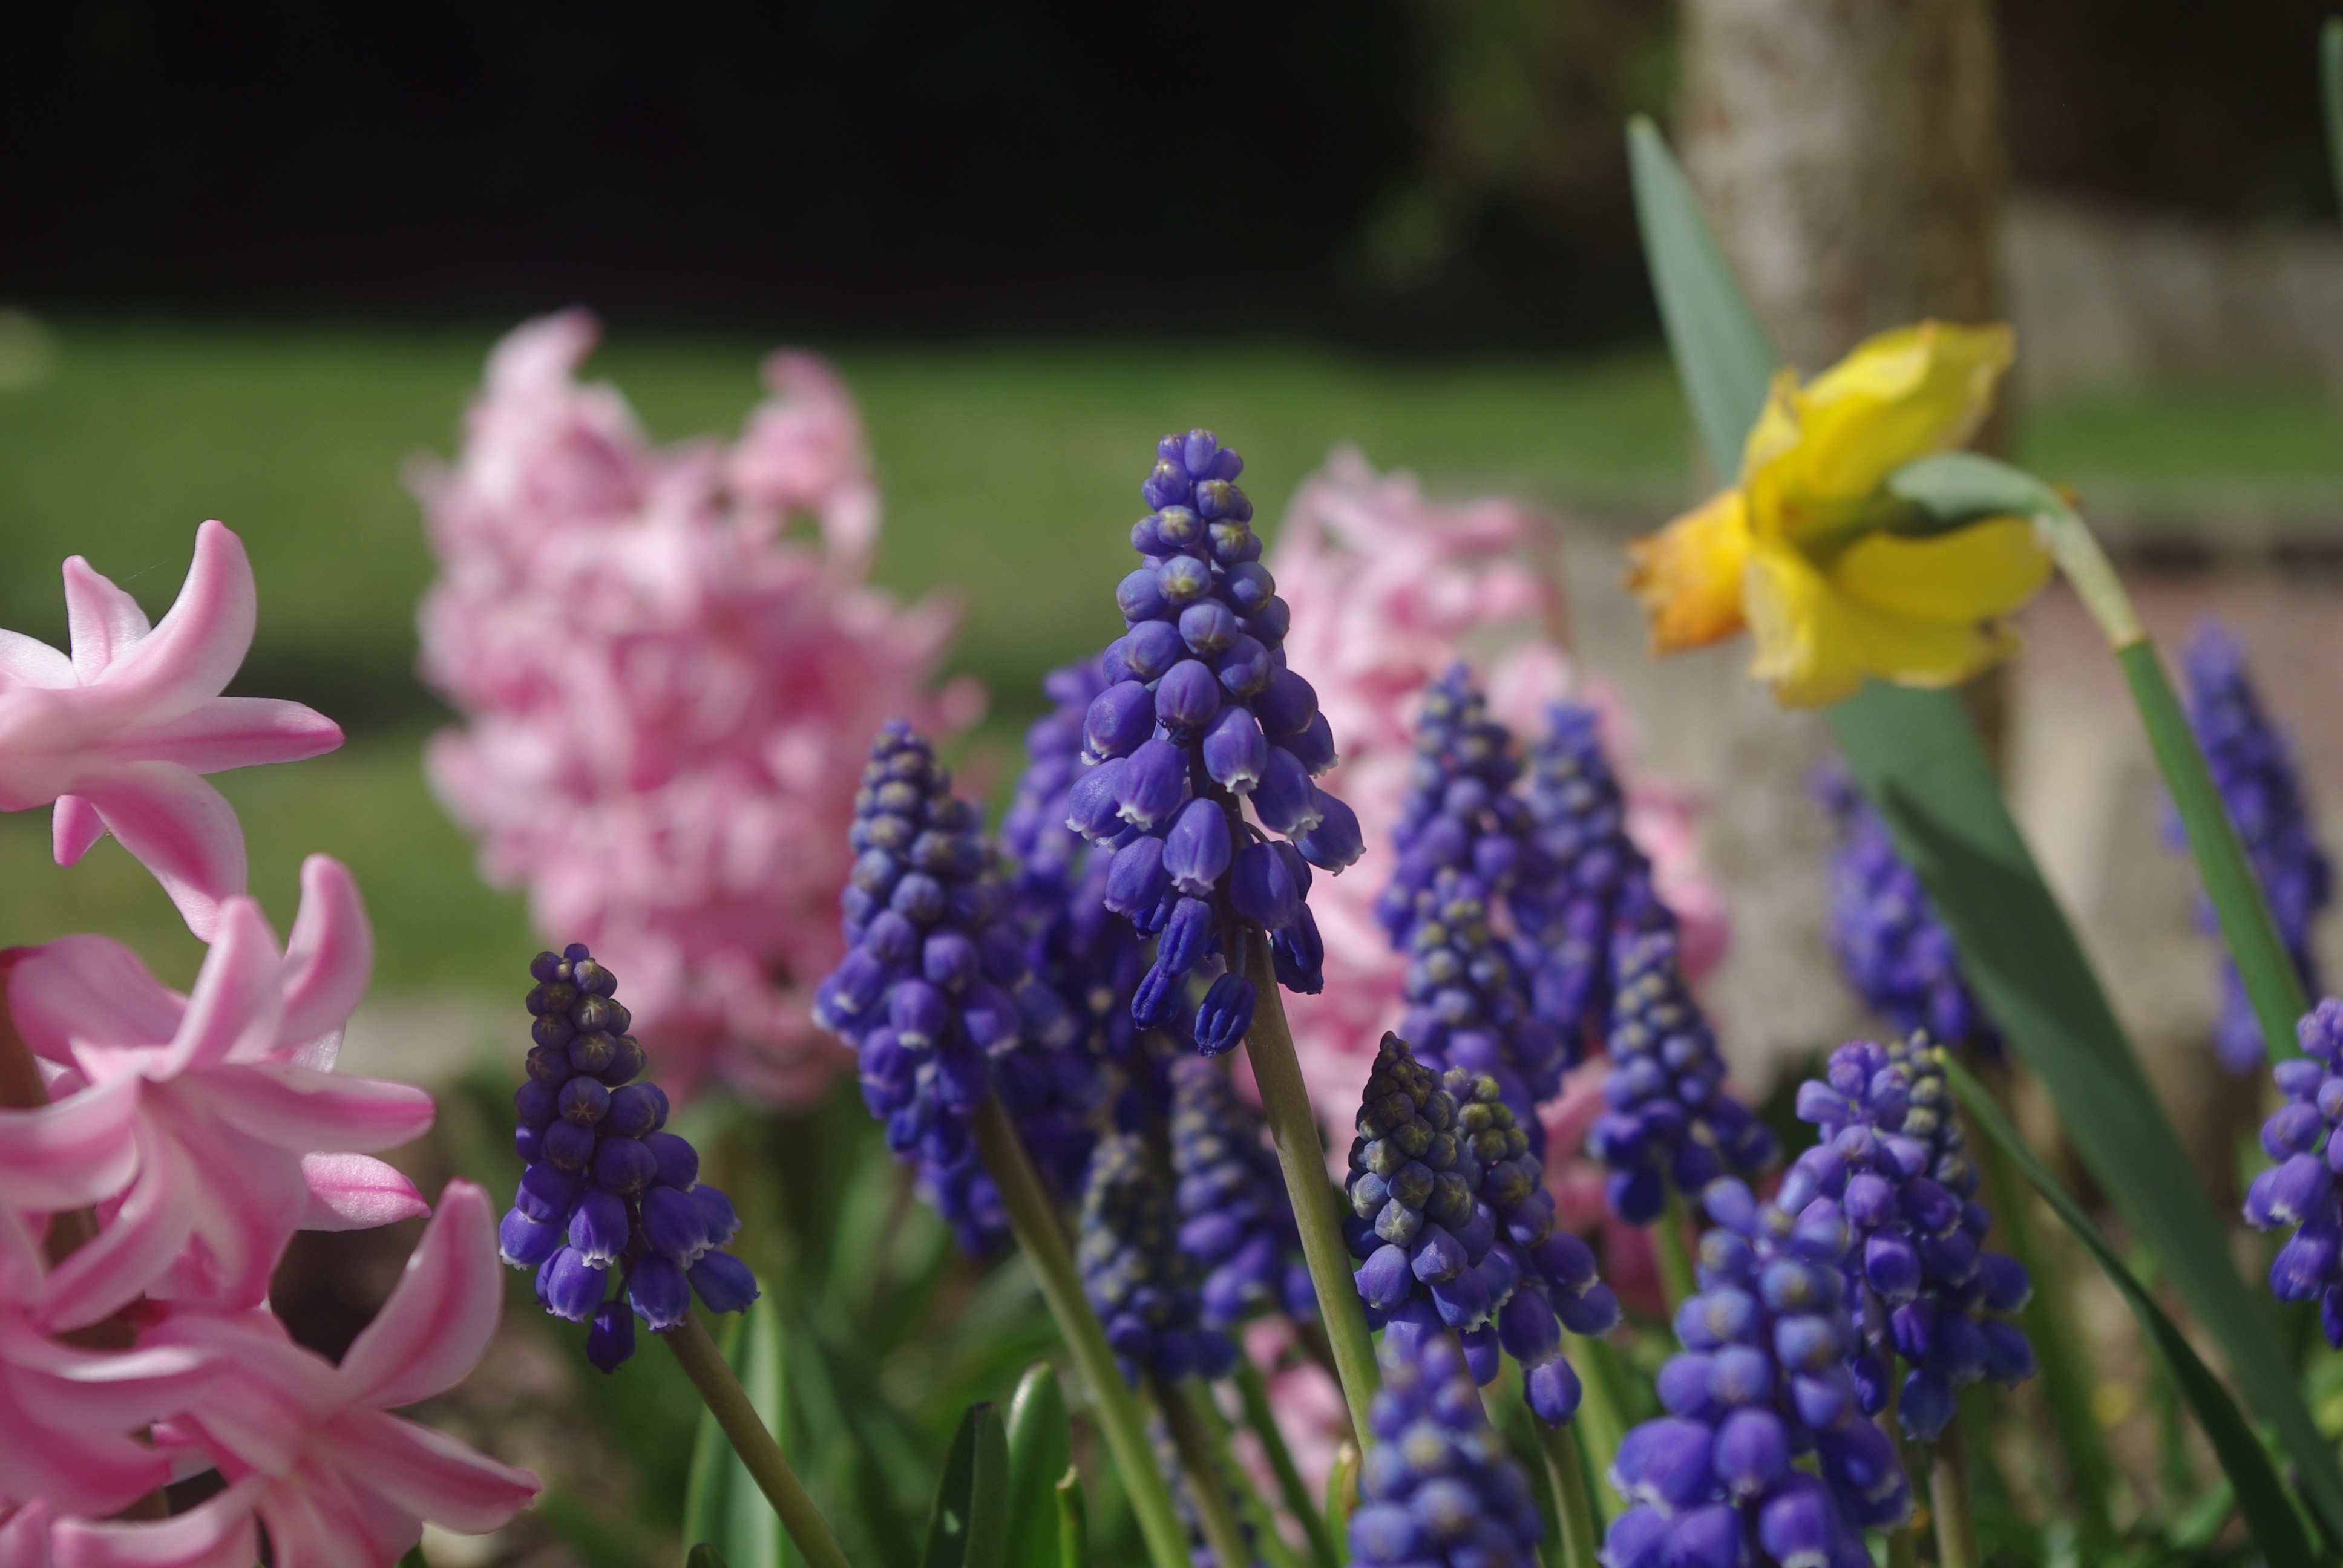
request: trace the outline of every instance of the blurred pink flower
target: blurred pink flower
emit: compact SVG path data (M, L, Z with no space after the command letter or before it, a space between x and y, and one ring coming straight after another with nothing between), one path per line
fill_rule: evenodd
M488 1197L475 1184L451 1181L390 1299L337 1365L292 1342L273 1315L206 1305L176 1307L139 1340L139 1354L175 1352L226 1362L236 1372L212 1383L154 1433L158 1450L218 1467L228 1488L186 1513L156 1524L65 1519L51 1527L52 1553L60 1568L241 1568L259 1556L256 1523L265 1528L277 1568L387 1568L418 1542L426 1521L468 1534L500 1528L541 1490L534 1475L497 1462L434 1431L385 1412L449 1389L477 1365L496 1329L504 1291Z
M36 1500L55 1512L103 1515L118 1511L171 1478L168 1459L133 1435L158 1418L182 1409L230 1369L207 1350L188 1346L154 1346L115 1354L77 1348L43 1336L14 1306L0 1304L0 1511L9 1499ZM10 1565L9 1525L0 1523L0 1568Z
M75 556L63 565L71 656L22 634L0 630L0 809L18 810L53 803L54 858L71 866L108 829L158 879L198 938L211 937L221 900L245 891L246 864L242 831L233 810L201 774L316 756L342 743L338 726L297 702L219 696L244 659L256 628L256 599L250 565L237 536L215 520L197 529L194 559L178 598L159 626L151 626L135 599Z
M47 1209L79 1201L75 1183L128 1184L99 1207L100 1232L61 1261L31 1299L33 1322L55 1332L96 1322L142 1294L206 1297L241 1307L259 1302L284 1243L306 1220L336 1229L425 1211L419 1198L396 1171L362 1155L408 1141L430 1127L434 1105L419 1088L333 1075L342 1029L366 986L373 952L364 913L346 869L317 855L303 866L303 900L289 944L281 950L256 903L239 896L220 904L217 932L190 996L165 989L126 946L100 935L72 936L15 955L8 975L8 1007L24 1041L55 1067L48 1108L0 1115L0 1169L47 1169L47 1188L34 1201Z
M653 448L617 390L574 378L598 331L590 316L574 311L523 325L496 348L457 464L426 470L417 481L442 573L420 608L423 673L467 718L433 739L426 760L435 789L479 842L482 873L498 886L525 886L548 940L587 941L625 977L637 1031L673 1066L673 1089L717 1075L772 1103L803 1101L850 1058L810 1022L810 988L841 953L834 901L848 865L846 829L867 744L883 719L901 715L930 731L970 722L982 705L970 682L930 690L956 616L938 599L903 608L864 580L880 510L858 413L835 373L807 355L776 354L765 366L773 397L752 412L741 440ZM810 515L814 538L792 535L791 519Z
M1312 905L1327 949L1328 981L1322 994L1286 999L1302 1072L1322 1111L1348 1118L1383 1033L1401 1019L1403 963L1373 913L1386 876L1374 856L1387 854L1413 756L1413 727L1423 688L1461 657L1474 661L1494 715L1525 739L1545 730L1547 704L1574 696L1573 663L1554 640L1564 610L1555 585L1535 562L1550 540L1551 524L1526 505L1499 497L1452 503L1429 499L1410 473L1378 474L1354 448L1341 447L1298 489L1265 561L1293 613L1286 648L1292 667L1312 680L1341 749L1341 767L1324 782L1357 810L1371 853L1363 866L1312 890ZM1687 924L1686 949L1695 973L1721 954L1725 929L1722 901L1698 868L1693 805L1684 795L1629 779L1629 829L1654 861L1656 883ZM1625 739L1615 703L1598 689L1574 694L1599 706L1614 759Z

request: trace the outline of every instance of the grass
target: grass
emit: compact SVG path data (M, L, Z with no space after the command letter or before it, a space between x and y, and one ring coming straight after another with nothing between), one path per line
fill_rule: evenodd
M532 944L520 900L480 887L465 845L423 789L416 751L436 711L413 680L413 606L433 570L401 473L420 454L449 454L489 339L485 334L189 327L96 321L64 324L48 378L0 397L0 508L13 569L0 577L0 625L64 641L55 561L80 552L161 614L184 575L196 521L217 516L245 537L260 578L261 628L239 691L303 698L346 722L352 743L334 758L221 779L247 823L255 891L281 926L290 921L300 856L324 850L348 859L366 889L380 941L380 989L505 986ZM1266 519L1336 442L1354 441L1380 466L1414 467L1447 494L1499 488L1626 517L1658 517L1683 497L1690 440L1670 374L1656 353L1585 361L1401 363L1278 345L848 347L837 355L864 407L888 499L877 578L904 595L949 590L965 608L954 664L989 685L1001 738L1037 708L1040 673L1101 643L1115 629L1108 588L1128 564L1121 527L1140 513L1135 483L1157 433L1202 420L1239 442ZM2045 471L2149 499L2261 487L2287 496L2343 494L2343 417L2313 395L2268 390L2132 393L2029 409L2020 454ZM200 955L151 882L108 841L72 872L49 865L44 814L0 818L0 942L35 941L68 930L107 930L133 941L166 977L185 984ZM591 367L621 386L659 439L734 430L757 396L757 342L621 339Z

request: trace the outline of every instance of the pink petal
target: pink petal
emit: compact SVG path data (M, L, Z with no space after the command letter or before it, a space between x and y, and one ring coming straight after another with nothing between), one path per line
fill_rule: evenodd
M154 980L140 959L121 942L96 934L78 934L54 940L18 958L8 978L7 1003L20 1034L35 1051L54 1061L73 1061L82 1048L156 1048L167 1046L177 1031L187 1000Z
M310 1446L317 1429L337 1412L335 1369L323 1357L291 1342L280 1321L265 1308L242 1312L226 1311L206 1302L175 1308L161 1324L141 1335L141 1348L166 1346L188 1353L200 1353L232 1370L174 1417L173 1427L236 1474L247 1469L282 1479L293 1473Z
M218 694L238 669L250 645L256 618L256 597L250 566L240 540L219 522L206 520L197 530L193 560L176 601L154 631L113 658L97 685L108 695L107 708L149 721L172 718Z
M83 685L96 680L110 665L151 631L151 622L135 598L89 566L81 556L66 558L62 570L72 652L72 667Z
M364 1155L313 1153L303 1157L300 1166L310 1194L299 1228L306 1231L339 1231L369 1229L432 1212L406 1176L387 1163Z
M0 630L0 693L17 689L69 689L78 685L72 664L65 655L38 639L13 631Z
M344 1398L348 1404L395 1407L429 1397L457 1384L477 1365L496 1330L504 1290L491 1206L485 1190L468 1181L450 1181L443 1191L438 1210L409 1258L397 1286L375 1318L352 1343L340 1365Z
M14 1312L0 1312L0 1496L45 1499L68 1513L111 1513L166 1480L169 1462L130 1435L130 1431L184 1402L216 1373L208 1361L183 1351L116 1356L60 1346L31 1330Z
M48 1106L29 1110L0 1110L0 1191L13 1210L52 1211L85 1207L123 1189L136 1171L136 1119L139 1104L138 1084L126 1079L68 1095Z
M147 1076L159 1081L263 1055L276 1045L282 1014L281 961L275 938L256 901L239 895L220 904L216 931L170 1048L145 1070Z
M173 762L126 762L91 779L76 779L76 792L89 798L120 843L155 875L197 938L208 940L215 928L219 901L244 892L246 875L244 840L236 813L218 791L190 769Z
M194 1209L187 1240L165 1279L149 1287L149 1294L216 1301L233 1306L256 1305L265 1299L271 1274L310 1201L297 1153L244 1135L216 1115L208 1081L177 1083L160 1094L150 1090L150 1101L168 1100L177 1165L201 1199Z
M196 1206L204 1197L174 1145L156 1129L146 1127L140 1134L141 1171L112 1219L92 1238L55 1266L35 1319L48 1332L63 1332L96 1322L140 1294L169 1271L194 1228Z
M335 1421L320 1442L352 1484L376 1494L411 1515L462 1534L480 1534L500 1528L537 1496L542 1485L531 1473L495 1462L437 1431L377 1412L350 1412Z
M294 1152L373 1152L398 1146L429 1131L435 1109L428 1092L410 1085L328 1074L283 1060L240 1063L206 1075L204 1089L209 1104L226 1122L257 1140Z
M156 1523L103 1523L72 1519L60 1521L51 1532L56 1568L248 1568L258 1560L258 1543L251 1510L270 1483L267 1477L255 1473L188 1512Z
M369 924L354 880L346 868L327 856L313 855L305 859L301 872L302 898L281 967L284 1012L278 1037L280 1045L304 1044L342 1028L362 997L369 978L374 951Z
M34 1501L0 1516L0 1568L54 1568L49 1543L50 1526L54 1518L54 1510L46 1502Z
M52 825L54 862L66 868L75 864L106 831L105 824L94 803L83 797L68 794L59 796L54 805Z
M300 760L336 749L345 739L339 726L303 704L281 699L217 697L200 701L188 710L162 723L126 725L110 742L118 751L146 759L176 762L202 774L260 764Z

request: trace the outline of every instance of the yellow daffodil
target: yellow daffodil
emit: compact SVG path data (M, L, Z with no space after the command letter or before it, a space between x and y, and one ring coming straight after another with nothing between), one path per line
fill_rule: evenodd
M1989 411L1996 384L2013 358L2014 337L2005 326L1969 327L1926 322L1875 336L1803 387L1790 369L1779 372L1745 445L1738 484L1631 547L1630 587L1644 603L1656 651L1667 653L1719 640L1746 628L1755 645L1751 674L1770 682L1782 703L1815 707L1852 694L1867 676L1918 687L1956 684L2014 651L2016 639L2006 618L2043 586L2053 564L2026 518L1995 517L1934 537L1903 537L1882 530L1895 506L1883 487L1910 459L1966 445Z

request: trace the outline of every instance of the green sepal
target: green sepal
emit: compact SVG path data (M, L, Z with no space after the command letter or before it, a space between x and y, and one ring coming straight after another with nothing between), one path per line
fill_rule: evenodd
M1004 1568L1009 1533L1010 1457L1004 1427L996 1405L981 1401L970 1406L957 1430L932 1503L919 1568Z
M1054 1369L1046 1362L1035 1362L1026 1371L1011 1401L1007 1423L1009 1520L1005 1560L1011 1568L1058 1568L1061 1554L1057 1484L1071 1465L1071 1449L1067 1408Z
M2271 1568L2309 1568L2316 1560L2304 1524L2263 1445L2227 1392L2088 1216L2026 1144L1983 1087L1957 1062L1946 1061L1946 1073L1969 1119L2019 1171L2075 1235L2124 1299L2194 1414L2234 1489L2238 1509Z

